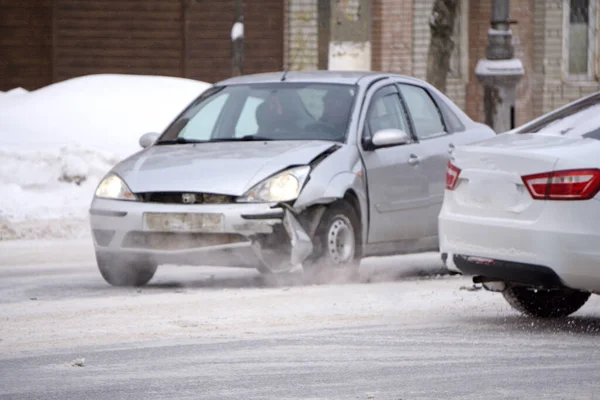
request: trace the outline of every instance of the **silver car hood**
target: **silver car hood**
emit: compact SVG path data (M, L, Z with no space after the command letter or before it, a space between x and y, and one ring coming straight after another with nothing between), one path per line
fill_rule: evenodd
M316 157L338 143L323 141L269 141L265 142L222 142L176 145L163 145L153 146L134 155L116 166L113 171L122 177L133 193L156 192L199 192L239 196L264 179L290 166L307 164Z

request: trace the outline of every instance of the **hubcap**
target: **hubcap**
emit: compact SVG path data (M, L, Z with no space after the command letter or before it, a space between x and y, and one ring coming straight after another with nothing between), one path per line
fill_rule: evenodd
M327 237L327 249L333 263L338 265L343 264L347 264L353 260L355 252L355 240L353 227L348 219L342 216L339 216L334 220L330 226Z

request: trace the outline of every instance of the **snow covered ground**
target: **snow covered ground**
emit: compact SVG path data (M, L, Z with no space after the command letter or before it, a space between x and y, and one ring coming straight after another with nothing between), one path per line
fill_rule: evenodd
M519 316L498 294L473 289L470 278L457 276L410 278L344 284L284 287L265 283L256 271L231 268L161 267L149 286L137 289L111 287L103 281L92 262L69 266L57 263L43 266L7 266L0 268L0 398L37 399L197 399L391 399L592 399L599 390L600 348L600 296L595 296L572 317L560 320L536 320ZM389 270L407 270L416 256L389 258ZM383 265L370 265L379 272Z
M112 290L98 298L83 296L76 301L71 298L56 300L49 297L41 291L31 300L23 298L21 302L3 304L0 316L4 322L0 358L22 352L36 352L85 346L132 343L139 345L155 340L166 339L181 342L187 340L200 340L213 342L220 339L237 339L249 336L265 336L306 329L326 329L390 323L400 317L409 320L420 320L428 313L428 322L435 322L435 316L446 312L451 313L452 305L458 302L464 311L465 303L479 312L484 311L479 304L485 296L488 308L497 307L506 313L510 311L500 297L486 292L471 293L459 290L460 283L466 283L464 279L443 278L438 281L418 281L395 283L379 283L375 285L353 284L330 286L319 286L256 288L255 273L236 270L218 271L219 280L211 284L210 269L196 270L197 279L188 287L169 287L171 280L138 290ZM242 288L219 287L235 280ZM81 280L85 271L75 272L73 279ZM38 284L33 276L27 279L28 285ZM91 290L90 284L86 283L88 294ZM493 299L491 306L487 299Z
M208 87L209 83L173 77L118 75L89 75L54 84L32 92L17 88L0 95L0 240L25 239L79 238L88 236L87 210L95 189L101 178L115 163L139 150L138 138L146 132L162 132L184 107Z

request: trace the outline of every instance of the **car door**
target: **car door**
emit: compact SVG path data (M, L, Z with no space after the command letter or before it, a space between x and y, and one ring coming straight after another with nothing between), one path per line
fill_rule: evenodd
M368 243L383 243L422 238L425 230L423 215L427 210L423 208L428 196L428 184L419 161L423 156L420 146L416 140L406 144L369 150L365 150L364 141L360 146L366 173L369 199L370 217ZM388 129L400 129L412 135L407 112L401 101L397 87L393 83L376 89L371 94L363 124L363 139L368 139L379 130Z
M399 88L401 95L405 102L423 153L421 164L422 170L428 182L429 194L424 220L426 221L425 235L428 237L437 236L437 218L442 205L445 188L445 177L447 163L453 150L460 140L459 136L452 133L453 129L449 126L440 107L426 88L411 84L399 83Z

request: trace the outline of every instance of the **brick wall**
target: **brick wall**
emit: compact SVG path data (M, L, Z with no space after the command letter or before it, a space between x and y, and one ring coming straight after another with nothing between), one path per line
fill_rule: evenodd
M572 82L565 78L563 72L563 1L522 0L518 2L511 2L511 19L518 20L517 24L512 26L515 56L521 59L525 68L525 75L517 86L516 115L516 123L519 125L561 106L600 89L599 82ZM489 26L491 0L471 1L471 15L469 33L471 75L467 90L468 100L466 106L467 113L476 120L483 121L483 90L474 73L477 61L484 56L487 43L487 30ZM596 13L597 26L600 23ZM599 4L600 0L592 0Z
M374 70L397 73L411 76L413 67L413 42L412 38L413 32L413 0L373 0L372 7L372 69Z
M467 99L465 107L466 113L472 118L477 121L484 121L483 104L483 89L475 74L475 69L478 61L485 56L485 51L487 44L487 32L490 26L490 20L491 0L476 0L470 2L469 15L470 15L469 34L469 46L470 50L469 59L469 81L467 85Z
M52 1L46 0L20 2L12 0L0 0L0 90L4 91L19 87L31 90L50 84L52 80Z
M516 20L517 24L511 26L513 33L513 45L515 49L515 57L522 60L525 70L525 75L517 85L516 114L516 126L531 120L534 116L533 95L537 84L533 75L534 66L534 46L535 35L533 30L534 16L534 0L522 0L518 2L511 2L511 19ZM479 60L485 57L488 40L487 32L490 27L491 11L491 0L479 0L470 2L469 45L470 49L469 62L469 82L467 86L467 93L466 112L473 120L484 122L483 101L483 88L475 74L475 68ZM546 1L536 1L538 7Z
M188 1L184 0L0 0L0 90L7 90L19 86L29 89L36 89L51 83L87 74L111 73L181 76L212 82L231 76L232 64L230 31L235 17L233 2L218 0ZM244 43L245 73L251 73L281 70L283 54L283 0L245 0L245 38Z
M317 25L318 17L317 0L286 0L286 9L285 18L286 22L284 44L284 65L289 66L291 70L304 70L317 69L319 60L318 47L318 29Z
M545 2L537 1L534 6L533 25L534 26L533 33L533 67L532 86L532 104L533 108L532 113L534 118L543 114L544 107L543 102L544 71L545 71L544 61L545 37L545 28L544 30L546 6Z
M121 0L117 1L103 0L88 1L74 0L55 0L54 14L54 80L58 81L82 75L101 73L145 74L188 77L209 82L215 82L230 77L232 72L232 49L230 31L235 18L234 3L217 0L206 0L186 3L179 0ZM280 0L248 0L244 8L245 28L244 51L244 74L282 70L283 30L283 5Z
M535 14L535 34L536 42L543 50L543 54L535 54L536 83L541 86L541 94L539 88L535 93L541 97L536 104L535 110L536 114L542 114L582 97L600 90L600 84L598 80L585 82L575 82L565 78L563 72L563 25L563 4L560 0L536 3ZM599 67L598 46L600 41L596 34L596 75ZM589 16L596 19L596 27L598 28L600 21L597 14ZM596 9L600 10L600 0L590 0L596 2Z
M246 0L244 8L244 23L245 27L244 50L244 73L248 74L275 71L281 71L283 68L284 9L282 0ZM227 38L230 38L231 21L230 23ZM218 1L222 4L222 0ZM209 58L210 54L206 56ZM231 66L231 59L229 63Z
M53 51L54 81L59 81L83 75L102 73L143 74L177 76L182 74L182 11L180 3L173 1L151 0L141 2L123 1L104 1L54 0L54 36Z
M533 94L534 78L533 60L534 50L534 0L519 0L521 1L511 2L511 18L519 22L512 26L513 34L513 44L515 51L515 56L523 62L525 74L517 85L516 96L516 126L521 125L529 121L534 118Z

